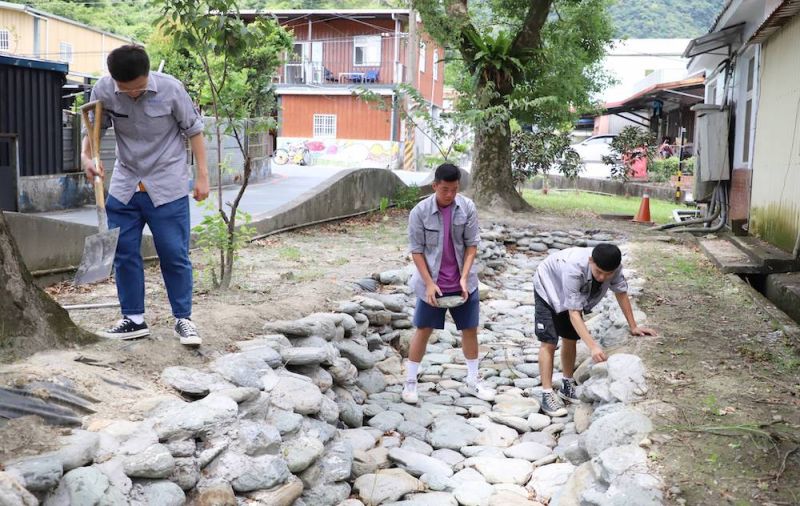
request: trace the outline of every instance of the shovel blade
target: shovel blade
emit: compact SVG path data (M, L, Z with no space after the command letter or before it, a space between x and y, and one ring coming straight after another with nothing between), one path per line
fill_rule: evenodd
M113 265L119 234L119 228L115 228L105 232L96 234L86 237L82 259L72 284L77 285L93 283L106 279L110 276Z

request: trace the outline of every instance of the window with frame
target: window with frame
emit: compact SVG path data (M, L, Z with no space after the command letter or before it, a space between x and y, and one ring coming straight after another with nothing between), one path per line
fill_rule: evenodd
M755 56L751 56L747 63L745 97L745 105L742 146L742 160L745 164L750 162L750 150L753 119L753 94L755 74Z
M0 30L0 51L10 51L10 34L9 30Z
M72 44L65 42L61 42L59 48L60 60L64 62L72 63L73 57L73 48Z
M421 42L419 50L419 72L425 72L426 68L426 54L427 50L425 42Z
M313 114L313 138L336 138L336 115L328 114Z
M707 89L707 96L706 103L711 104L716 104L717 85L716 84L709 85Z
M439 54L438 49L434 49L433 53L432 70L432 77L434 81L438 80L438 68Z
M381 64L381 52L382 42L380 36L356 36L354 39L353 65L358 66L376 66Z

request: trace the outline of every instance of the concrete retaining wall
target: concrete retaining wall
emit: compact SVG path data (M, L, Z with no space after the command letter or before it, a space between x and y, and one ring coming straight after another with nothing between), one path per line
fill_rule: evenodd
M349 216L377 209L382 197L391 197L404 183L395 173L384 169L351 169L340 172L286 204L268 213L253 216L252 224L260 235L295 227ZM43 271L68 270L77 266L81 260L85 237L98 232L95 227L21 213L6 212L5 216L29 270L39 274ZM144 257L154 257L156 253L150 236L144 236L142 251ZM432 176L420 186L422 196L431 193L430 181ZM462 171L462 190L470 187L469 173Z
M773 274L766 276L765 289L765 296L796 322L800 323L800 272L793 272L795 273Z
M674 200L674 189L668 187L656 186L644 183L615 181L617 180L585 178L578 178L574 181L559 175L549 175L549 187L560 189L571 189L577 187L582 190L593 191L623 196L641 196L647 192L651 198L655 198L663 200ZM541 189L543 185L543 179L536 179L532 184L532 189Z
M4 215L28 269L32 272L65 269L76 267L80 262L82 256L85 238L90 235L97 233L97 227L73 223L19 213L4 212ZM142 250L144 256L155 256L155 249L150 236L144 236Z
M253 217L253 224L260 235L300 225L308 224L339 217L349 216L378 208L382 197L389 197L395 193L398 187L405 186L402 180L392 172L384 169L351 169L340 172L286 204L271 212Z

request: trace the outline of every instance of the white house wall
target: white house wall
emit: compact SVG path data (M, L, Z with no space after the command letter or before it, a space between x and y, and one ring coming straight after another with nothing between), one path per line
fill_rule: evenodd
M800 231L800 50L800 15L796 17L763 44L761 50L761 69L759 109L756 119L753 164L750 227L752 232L773 244L791 252Z

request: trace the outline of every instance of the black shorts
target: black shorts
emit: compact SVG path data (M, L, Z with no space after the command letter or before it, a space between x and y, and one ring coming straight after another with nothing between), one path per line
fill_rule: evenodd
M553 309L539 294L535 292L535 334L540 342L552 344L557 344L559 337L572 340L579 340L580 338L570 320L569 312L556 313Z

